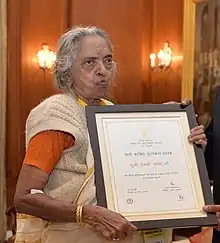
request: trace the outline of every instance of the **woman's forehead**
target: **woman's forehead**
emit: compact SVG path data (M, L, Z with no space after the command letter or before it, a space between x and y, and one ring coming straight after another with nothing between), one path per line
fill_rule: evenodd
M106 40L103 38L99 36L88 36L82 40L80 50L78 54L78 57L84 58L85 57L104 57L104 56L112 54L109 46Z

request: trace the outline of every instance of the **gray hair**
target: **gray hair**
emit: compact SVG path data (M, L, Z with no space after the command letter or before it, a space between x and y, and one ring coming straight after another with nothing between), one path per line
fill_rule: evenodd
M105 39L111 51L113 51L112 43L111 42L107 33L103 30L94 26L88 27L84 27L76 26L71 29L67 32L62 35L59 40L58 43L56 55L56 60L54 65L54 69L55 83L58 88L62 90L67 90L71 88L73 80L72 79L72 69L78 53L80 48L81 40L88 36L99 36Z

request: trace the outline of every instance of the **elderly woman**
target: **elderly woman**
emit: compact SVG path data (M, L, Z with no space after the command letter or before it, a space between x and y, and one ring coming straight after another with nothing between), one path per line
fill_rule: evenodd
M17 242L35 243L39 242L48 243L100 243L115 240L128 243L135 242L143 242L141 234L132 223L128 221L121 215L96 205L92 153L88 137L85 110L85 105L107 105L112 104L104 99L110 83L115 75L115 64L112 57L112 45L107 34L102 30L95 27L76 27L64 34L60 39L58 44L57 55L54 71L55 79L58 86L64 93L55 95L45 100L30 112L26 125L26 154L17 185L15 197L15 203L17 211ZM206 141L202 125L194 128L189 136L189 141L205 145Z

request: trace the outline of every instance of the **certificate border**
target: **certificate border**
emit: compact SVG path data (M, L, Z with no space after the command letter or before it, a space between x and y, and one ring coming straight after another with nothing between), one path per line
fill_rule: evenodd
M114 113L157 112L186 112L190 128L191 129L197 125L197 123L193 105L190 105L184 108L182 108L180 104L143 104L141 105L124 105L102 106L87 106L86 109L87 122L91 145L95 162L94 164L95 170L95 177L97 204L106 208L107 208L107 204L106 195L103 172L101 158L96 119L96 113ZM208 213L207 217L195 218L170 219L162 220L139 221L131 222L134 224L140 229L169 228L191 227L194 226L212 226L217 224L217 220L216 215L212 213ZM205 203L207 205L213 204L213 200L205 161L204 156L203 150L201 145L194 145L194 148L196 159L201 185Z

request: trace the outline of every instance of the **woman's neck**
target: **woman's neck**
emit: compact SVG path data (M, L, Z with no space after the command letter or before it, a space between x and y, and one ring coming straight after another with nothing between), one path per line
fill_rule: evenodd
M86 99L81 97L77 97L83 100L86 104L91 105L98 105L100 103L100 99Z
M100 103L100 99L93 99L95 98L91 99L85 98L81 96L78 95L77 98L80 99L88 105L98 105Z
M78 99L80 99L88 105L98 105L100 103L100 99L96 98L98 99L90 98L92 99L86 98L85 98L81 95L76 92L73 92L71 89L70 91L72 95L73 95Z

